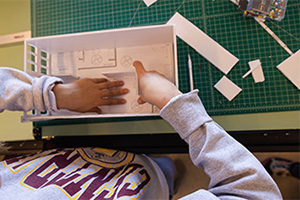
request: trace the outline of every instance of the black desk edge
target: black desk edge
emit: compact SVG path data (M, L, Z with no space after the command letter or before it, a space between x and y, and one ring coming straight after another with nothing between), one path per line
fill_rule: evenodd
M55 148L93 147L98 147L122 150L137 153L155 154L170 153L188 153L188 145L176 133L172 134L154 134L128 135L112 135L90 136L57 136L48 140L48 139L31 140L21 141L11 141L5 143L11 148L6 152L0 151L0 154L22 154L22 152L35 152ZM273 130L265 131L267 130L251 131L229 131L228 133L252 152L300 152L300 129L293 129L291 130Z

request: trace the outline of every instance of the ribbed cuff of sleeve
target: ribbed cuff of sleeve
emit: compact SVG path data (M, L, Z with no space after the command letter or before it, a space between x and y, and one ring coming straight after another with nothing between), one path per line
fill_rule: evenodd
M34 104L34 108L39 111L46 111L44 110L51 111L57 111L56 101L55 96L52 90L55 84L58 83L63 83L62 79L55 77L43 76L33 81L33 90Z
M170 124L180 136L183 140L186 138L198 128L205 123L212 120L210 116L207 113L198 95L198 90L193 90L191 92L173 97L168 103L160 112L161 117L170 123Z

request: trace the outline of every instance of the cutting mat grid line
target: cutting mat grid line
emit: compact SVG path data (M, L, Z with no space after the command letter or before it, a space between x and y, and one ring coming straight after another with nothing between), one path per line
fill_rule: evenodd
M289 56L269 34L252 18L244 18L235 5L228 0L216 0L212 1L200 0L160 0L148 8L141 0L120 1L116 0L107 1L103 0L75 0L71 1L59 0L53 2L41 0L31 0L32 31L35 37L71 33L119 28L160 24L165 24L177 11L240 59L238 63L227 76L231 80L244 90L230 102L212 87L225 75L179 38L177 38L179 83L182 92L188 92L190 87L187 60L188 52L191 56L193 64L194 87L199 89L199 94L207 110L210 115L221 115L266 112L300 110L300 93L297 88L275 67ZM282 22L266 21L266 25L270 27L294 53L300 48L300 2L296 0L289 0L286 15ZM265 76L265 82L255 84L251 74L242 80L242 75L249 70L248 62L260 58Z

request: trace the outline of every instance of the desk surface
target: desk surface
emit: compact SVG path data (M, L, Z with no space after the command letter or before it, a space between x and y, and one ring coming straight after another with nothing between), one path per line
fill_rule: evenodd
M33 37L42 36L109 29L136 26L163 24L167 22L175 12L179 12L241 60L227 76L231 80L244 90L234 99L230 102L212 87L224 74L213 66L206 60L181 40L177 38L179 80L180 90L186 93L189 89L189 81L187 61L187 56L190 52L193 63L194 87L199 89L199 94L209 114L218 122L228 130L244 129L265 129L270 125L269 129L299 128L300 93L297 88L275 67L289 56L280 46L254 19L242 17L242 12L238 10L236 6L228 0L218 1L192 0L159 0L149 8L140 0L116 1L95 0L83 1L79 0L69 1L55 1L31 0L31 20ZM289 0L285 18L280 22L270 21L266 23L294 53L300 48L300 2L296 0ZM248 62L256 59L261 60L266 80L262 83L255 84L251 76L242 80L242 75L249 70ZM172 131L168 125L162 125L162 129L167 132ZM279 111L295 111L293 112L266 113L264 112L277 112ZM241 115L239 114L262 113L255 115ZM134 122L128 122L127 129L131 126ZM236 124L236 119L239 119L241 123ZM256 123L261 119L262 125ZM257 124L257 128L251 125Z
M159 0L149 8L140 0L117 1L95 0L83 1L79 0L69 1L55 1L31 0L32 30L34 36L41 36L89 31L155 24L165 24L175 12L179 12L241 60L231 71L227 77L244 90L235 99L230 102L212 87L224 74L216 68L181 40L178 38L178 58L179 84L181 91L185 92L189 91L189 81L187 61L187 56L190 52L193 62L194 86L200 90L199 94L210 116L221 115L281 111L300 110L300 91L275 67L290 55L252 18L244 18L241 11L229 0L217 1L191 0ZM265 22L294 53L300 48L300 2L296 0L289 0L285 18L281 22L269 21ZM260 59L266 80L262 83L255 83L251 75L242 80L242 75L249 70L248 61Z

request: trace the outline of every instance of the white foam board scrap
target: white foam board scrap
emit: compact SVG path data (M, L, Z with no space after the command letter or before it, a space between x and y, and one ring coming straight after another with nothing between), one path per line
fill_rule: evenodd
M144 2L147 6L148 8L150 6L158 0L143 0Z
M214 86L220 93L230 101L236 97L236 96L243 90L239 87L225 76L223 76Z
M239 3L239 0L229 0L236 5L240 4Z
M256 83L263 82L265 79L261 63L259 59L256 60L248 62L250 69L246 74L244 74L242 78L244 78L250 74L251 72L252 74L252 76L255 82Z
M218 43L201 30L196 26L177 12L167 23L168 24L175 25L176 35L179 37L198 52L200 54L225 74L228 74L229 72L240 59L237 58Z
M300 48L298 51L289 57L277 66L277 67L300 91Z

